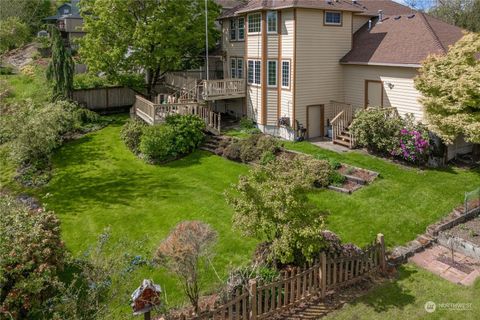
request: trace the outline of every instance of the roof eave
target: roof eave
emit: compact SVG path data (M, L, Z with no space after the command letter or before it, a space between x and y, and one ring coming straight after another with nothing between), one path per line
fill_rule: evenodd
M375 62L365 62L345 61L340 61L340 64L345 65L356 65L377 66L381 66L398 67L419 68L421 67L421 64L411 63L395 63Z

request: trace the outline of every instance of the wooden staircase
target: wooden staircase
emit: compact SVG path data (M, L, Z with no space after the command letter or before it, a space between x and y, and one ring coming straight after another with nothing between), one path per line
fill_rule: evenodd
M353 106L349 104L342 103L331 101L331 107L337 112L338 112L331 122L333 135L332 139L333 143L352 149L355 147L355 140L350 130L350 126L353 120Z

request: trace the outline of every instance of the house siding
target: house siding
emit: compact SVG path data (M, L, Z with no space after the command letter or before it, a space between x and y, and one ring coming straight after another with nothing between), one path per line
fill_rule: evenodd
M224 74L224 78L232 78L229 62L231 57L245 57L245 41L230 41L229 37L230 33L230 20L226 19L224 22L222 28L222 49L226 54L226 58L223 65Z
M363 107L365 104L365 80L373 80L382 81L384 94L383 99L384 103L384 107L396 107L402 117L408 113L413 113L417 121L423 121L423 110L421 105L418 100L421 94L415 89L413 79L417 74L417 69L413 68L399 67L375 66L347 65L343 65L344 77L344 85L345 91L344 102ZM387 83L393 84L393 88L390 89Z
M295 117L302 125L306 126L307 118L307 106L315 104L326 104L331 100L336 100L341 101L344 97L344 92L343 88L344 84L342 66L338 63L342 57L351 50L352 40L352 13L348 12L343 12L343 22L342 26L324 26L324 11L320 10L314 10L298 9L296 25L297 30L296 59L296 65L297 69L295 73L296 77L295 100Z
M294 15L293 10L282 10L282 20L281 27L282 33L281 38L281 52L282 60L290 60L290 89L281 88L280 94L281 96L280 111L280 115L277 117L288 117L293 120L293 95L294 73L294 30L295 26ZM279 85L281 85L281 60L279 66Z
M353 15L353 30L352 28L353 33L354 33L360 29L364 24L368 22L369 19L371 19L370 17Z

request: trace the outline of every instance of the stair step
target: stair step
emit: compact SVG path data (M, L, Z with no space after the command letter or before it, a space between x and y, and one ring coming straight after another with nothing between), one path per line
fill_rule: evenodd
M341 140L350 142L351 140L350 136L348 135L341 134L336 136L336 140Z
M345 141L336 139L337 140L333 140L334 145L335 144L338 144L344 146L348 148L350 148L350 143Z

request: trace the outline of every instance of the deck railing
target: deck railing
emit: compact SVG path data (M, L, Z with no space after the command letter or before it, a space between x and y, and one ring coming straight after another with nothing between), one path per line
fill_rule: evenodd
M331 120L332 130L332 137L333 141L337 140L339 135L344 134L348 135L349 139L350 139L349 143L349 147L352 148L355 146L355 140L353 135L349 132L347 130L353 120L354 112L354 107L350 104L343 103L335 101L330 101L330 107L332 111L336 116Z
M180 319L205 320L216 320L237 319L246 320L269 319L275 312L287 310L308 298L314 295L320 295L321 298L325 298L328 291L334 290L360 280L377 271L385 271L385 249L383 235L379 234L376 240L366 247L363 252L352 256L342 256L321 254L320 258L311 265L303 268L294 268L286 272L282 272L280 279L271 283L264 283L251 279L247 288L238 289L229 297L228 301L212 310L207 310L192 318L182 315Z
M246 84L245 79L223 79L221 80L204 80L202 83L202 95L204 100L210 100L223 99L244 97L246 93Z
M185 115L189 114L196 115L201 118L205 122L207 129L211 130L214 133L220 133L221 129L221 114L212 111L207 107L195 102L183 103L161 104L156 104L138 95L137 94L134 106L134 110L135 114L146 122L151 125L164 122L166 117L171 114L180 114Z

